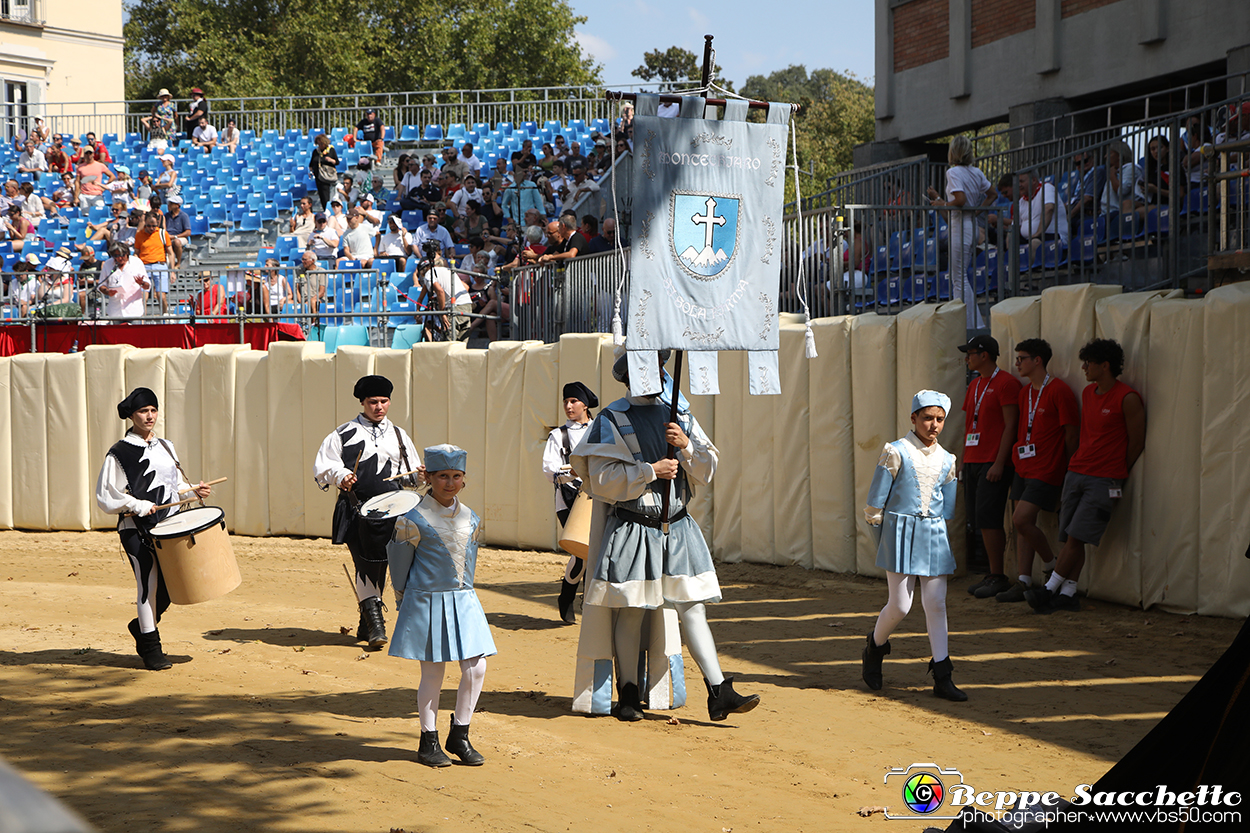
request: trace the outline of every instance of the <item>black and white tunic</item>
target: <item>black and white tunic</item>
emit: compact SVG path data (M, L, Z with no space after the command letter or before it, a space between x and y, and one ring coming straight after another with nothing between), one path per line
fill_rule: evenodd
M139 528L145 531L178 511L178 506L147 514L151 507L176 501L182 479L175 450L169 441L154 438L147 442L131 431L109 449L99 475L96 490L97 505L106 513L120 515L118 530Z
M386 478L418 468L421 462L417 449L406 433L387 418L375 424L361 414L351 421L343 424L325 438L315 458L313 475L322 490L337 486L355 470L356 484L351 491L361 503L380 494L400 489L404 485L416 485L415 476L386 482ZM355 513L336 512L336 519L344 518L344 523L352 523ZM340 534L343 530L335 529L335 540L345 540ZM345 493L340 493L339 501L347 500Z

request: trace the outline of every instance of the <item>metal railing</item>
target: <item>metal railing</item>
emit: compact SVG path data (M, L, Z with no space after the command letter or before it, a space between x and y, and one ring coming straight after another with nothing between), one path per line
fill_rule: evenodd
M539 340L552 344L564 333L611 332L617 291L619 286L623 320L629 285L621 282L628 270L629 249L619 252L612 251L574 258L561 267L549 265L527 267L516 271L507 288L510 299L510 337L519 340Z
M1247 137L1212 145L1211 154L1217 161L1218 170L1211 175L1214 193L1210 202L1209 237L1209 251L1212 258L1225 260L1227 266L1221 265L1216 268L1232 268L1241 272L1250 267L1250 163L1250 131L1241 134Z

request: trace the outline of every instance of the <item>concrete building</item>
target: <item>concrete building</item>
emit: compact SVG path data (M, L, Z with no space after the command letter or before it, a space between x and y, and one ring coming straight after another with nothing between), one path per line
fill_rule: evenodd
M44 117L53 131L78 133L118 128L124 107L123 25L121 0L0 0L0 92L3 96L0 129L8 142L18 130L27 130L32 117Z
M857 167L925 151L925 140L1000 122L1020 126L1067 113L1250 70L1250 3L1245 0L876 0L875 142L856 152ZM1168 110L1184 109L1183 95L1151 102ZM1226 97L1224 81L1205 91L1216 100ZM1075 131L1105 126L1105 114L1101 124L1073 124ZM1026 136L1025 143L1050 137Z

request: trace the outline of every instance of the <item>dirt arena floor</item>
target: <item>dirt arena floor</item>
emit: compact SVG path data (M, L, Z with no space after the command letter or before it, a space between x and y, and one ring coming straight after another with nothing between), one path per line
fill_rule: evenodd
M339 632L358 617L341 565L347 552L322 540L234 538L245 584L222 600L169 610L160 629L175 668L160 673L143 671L124 626L134 614L134 583L112 533L0 533L0 661L0 756L103 831L351 831L708 831L918 830L924 825L856 814L863 807L900 807L900 791L882 783L888 769L924 761L958 769L977 790L1030 789L1071 795L1075 785L1094 781L1181 698L1234 638L1239 622L1134 610L1086 600L1081 614L1032 615L1026 607L972 599L959 578L948 595L956 681L971 697L960 705L933 698L924 669L929 654L919 602L894 639L883 693L868 692L858 677L861 645L886 594L883 581L753 565L721 565L724 602L708 609L724 665L743 691L762 694L761 708L714 725L707 720L702 682L687 656L691 704L632 725L570 712L577 628L558 625L553 608L564 558L552 553L483 550L476 584L497 642L471 734L487 765L432 770L415 763L417 664L362 650ZM459 676L453 667L445 679L439 727L444 738Z

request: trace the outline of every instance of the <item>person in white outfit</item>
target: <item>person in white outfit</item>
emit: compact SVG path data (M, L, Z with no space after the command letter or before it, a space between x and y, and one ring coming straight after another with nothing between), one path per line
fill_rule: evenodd
M946 174L945 200L940 199L936 190L930 186L926 191L933 205L949 207L949 267L952 295L963 299L967 308L967 328L972 329L985 328L985 322L978 307L969 274L969 268L973 262L977 237L976 208L993 202L994 192L990 182L976 165L971 142L966 136L958 135L951 140L948 152L949 167Z

